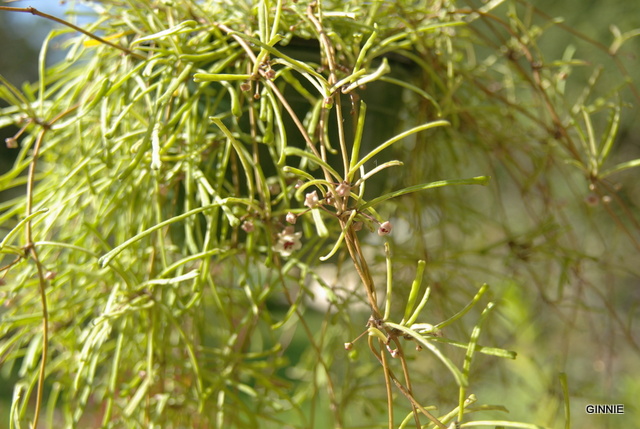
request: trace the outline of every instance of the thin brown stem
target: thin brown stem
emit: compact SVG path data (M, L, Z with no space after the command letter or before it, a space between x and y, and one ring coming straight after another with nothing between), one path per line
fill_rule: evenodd
M332 87L337 81L335 55L335 50L328 36L327 35L321 22L322 17L318 18L313 11L316 6L315 2L311 2L307 9L307 15L309 19L314 25L318 34L318 38L325 55L330 73L328 81ZM336 110L338 133L339 142L341 151L344 169L344 176L346 179L349 169L348 151L347 153L340 95L340 91L337 91L333 96Z
M34 246L30 246L30 254L33 260L35 261L38 272L39 282L39 292L42 305L42 310L43 314L42 319L42 327L43 331L41 359L38 379L38 383L36 395L36 402L32 427L37 428L38 426L39 416L42 405L43 393L46 370L46 363L48 352L48 343L49 339L48 326L49 319L48 314L48 308L46 296L46 287L45 274L41 263L38 258L37 252Z
M36 396L36 401L34 421L32 427L37 428L42 403L48 346L49 337L48 328L49 317L48 314L48 306L46 296L46 285L44 269L39 257L33 240L32 225L31 219L25 224L25 253L24 257L30 256L36 265L39 279L39 290L42 306L43 316L42 320L43 328L42 348L41 359ZM57 115L50 122L44 122L36 118L31 118L34 122L42 127L36 138L27 177L25 217L29 217L32 213L37 162L44 138L45 134L55 122L77 109L78 105L75 105Z
M66 26L87 36L101 43L105 44L121 51L126 54L141 60L145 60L145 57L139 54L135 53L128 49L104 39L74 24L54 16L40 11L32 7L21 8L5 6L0 6L0 10L3 10L12 12L27 13L47 19Z
M28 221L25 227L25 245L27 252L36 264L39 280L39 290L42 306L43 315L42 320L43 330L41 360L36 395L36 402L34 414L33 428L37 428L42 403L46 366L46 362L48 351L48 309L46 295L46 289L45 274L32 239L32 226L31 221ZM37 160L42 143L48 126L43 126L37 137L33 152L33 157L29 167L26 194L26 216L28 217L32 214L33 200L33 191L35 183L35 176Z
M396 386L400 391L411 403L414 406L430 420L440 429L447 429L447 427L437 418L422 406L413 396L402 384L395 375L391 369L389 369L389 376ZM369 346L372 352L379 362L382 364L382 358L381 354L376 351L374 347L372 347L372 337L369 337Z
M404 351L402 345L400 341L398 341L397 337L393 336L392 339L399 353L398 356L400 360L402 368L406 386L409 394L413 395L410 377L409 374L409 369L404 355ZM412 409L417 429L422 427L419 419L419 415L417 409L412 402Z
M374 285L372 280L366 263L360 249L357 236L350 226L345 235L345 241L351 258L358 274L365 287L365 289L369 303L374 319L381 319L381 314L377 302ZM341 227L346 229L346 222L341 220Z

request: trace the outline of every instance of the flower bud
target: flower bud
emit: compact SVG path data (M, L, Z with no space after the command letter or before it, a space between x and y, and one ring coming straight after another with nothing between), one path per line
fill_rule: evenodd
M297 220L297 215L291 212L288 212L285 218L287 222L291 224L295 224Z
M589 193L584 199L586 204L593 207L598 205L600 201L600 200L597 194L593 193Z
M268 69L265 73L265 77L270 80L271 80L275 79L276 75L276 72L272 69Z
M10 137L5 139L6 147L10 149L17 148L18 146L18 142L16 138L14 137Z
M317 206L319 202L319 198L317 194L317 191L312 191L314 192L307 193L305 197L305 200L304 205L309 208L313 208Z
M392 230L392 226L390 222L388 221L384 221L380 226L377 232L379 236L382 236L390 234Z
M325 197L325 202L328 204L334 204L335 202L335 200L330 192L328 192Z
M351 186L346 182L341 182L336 188L336 194L339 196L344 197L349 195L350 194Z

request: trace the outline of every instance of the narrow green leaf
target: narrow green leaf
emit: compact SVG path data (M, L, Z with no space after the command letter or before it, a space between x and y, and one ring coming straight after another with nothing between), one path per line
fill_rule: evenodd
M621 163L617 165L610 169L606 170L602 172L598 175L601 180L609 176L623 171L632 168L640 166L640 158L637 159Z
M391 70L388 63L386 56L382 61L381 65L372 73L365 75L361 77L356 77L354 82L350 84L346 89L340 90L344 93L347 94L357 88L368 83L379 79L385 74L389 73Z
M386 82L405 88L421 96L431 102L436 109L438 116L441 116L442 112L441 108L437 101L432 96L422 89L417 86L412 84L409 82L387 76L381 76L379 80Z
M218 206L226 203L228 199L219 200L210 205L196 208L182 214L166 220L157 224L138 234L132 237L99 258L98 263L99 267L104 267L108 265L112 259L132 244L160 229L173 223L182 221L193 215L206 211Z
M430 289L431 288L427 287L420 302L407 321L402 324L408 326L412 326L416 321L422 311L428 300L430 295ZM419 285L418 288L419 290Z
M414 281L412 283L410 293L406 305L403 318L401 322L402 325L408 324L409 326L414 323L417 318L417 313L415 319L412 315L417 298L422 282L424 272L426 265L426 261L422 260L419 260ZM411 323L405 323L408 319ZM424 297L423 299L426 304L426 300ZM424 294L428 297L427 293Z
M460 311L450 318L436 325L436 329L441 329L449 325L457 320L466 314L480 299L488 289L490 287L486 284L483 285L478 291L470 303L466 306Z
M112 83L109 78L105 77L98 83L94 87L99 89L94 92L88 92L91 99L86 102L82 107L80 112L77 116L81 117L85 115L90 111L102 100L109 89Z
M178 76L172 79L170 83L164 91L164 93L157 99L156 104L158 107L163 105L174 96L177 88L181 85L185 85L188 78L191 72L193 65L188 63Z
M255 185L253 177L253 168L251 158L245 149L224 124L220 118L213 116L209 118L225 135L235 151L243 167L246 179L246 184L248 187L248 193L250 200L252 199L255 194Z
M29 216L23 219L10 231L6 235L0 244L0 249L1 249L8 245L15 235L29 222L36 217L40 215L49 211L49 208L44 208L30 214Z
M349 169L348 180L351 181L353 177L352 171L357 171L354 167L356 165L359 155L366 116L367 106L365 102L361 100L360 105L353 144L350 161Z
M326 261L334 255L340 247L344 239L345 235L345 231L349 229L354 219L357 214L357 211L353 210L349 218L346 223L344 228L341 232L334 246L328 254L320 257L319 259L322 261Z
M586 137L588 145L588 155L590 166L590 171L597 171L597 152L593 127L593 125L590 117L586 110L583 107L582 111L583 117L586 127Z
M422 184L412 186L380 196L366 203L358 209L363 210L378 204L384 201L406 194L424 190L448 186L461 185L486 185L490 179L488 176L479 176L475 178L451 180L446 180Z
M393 277L391 255L389 243L385 241L385 248L386 270L387 275L386 278L386 285L385 308L384 313L383 320L387 320L390 316L391 304L391 299L393 287Z
M314 222L314 223L318 236L323 237L327 237L329 234L319 209L315 208L311 210L311 211Z
M609 125L604 142L600 151L598 158L598 162L600 166L602 165L609 155L614 142L618 132L621 117L620 112L620 105L618 104L612 111L609 120Z
M342 182L342 179L339 173L336 172L329 164L318 157L314 154L292 146L287 146L284 150L285 155L290 156L296 156L307 159L321 166L328 171L335 177L337 182Z
M193 20L187 20L175 26L148 36L142 37L133 41L131 44L131 47L154 40L160 39L166 37L186 32L190 32L197 24L197 22Z
M195 73L192 79L196 82L200 82L213 81L215 82L220 81L235 81L240 80L245 81L250 79L252 75L246 74L237 74L215 73Z
M383 344L387 344L388 343L388 339L386 335L376 327L370 326L368 329L368 335L372 337L374 336L378 338Z
M357 180L353 187L358 186L362 184L369 178L381 171L387 168L395 166L403 166L404 164L397 160L392 160L379 165L365 174Z
M230 96L231 102L231 111L234 116L238 118L242 116L242 111L240 99L236 90L234 86L230 84L226 81L221 81L221 83L227 90Z
M482 313L479 321L473 329L467 349L463 365L463 373L465 377L469 378L471 363L476 350L477 343L481 330L483 324L491 310L494 306L494 302L489 302ZM460 389L459 403L460 409L459 420L463 418L462 412L464 397L466 393L464 388Z
M451 124L447 121L443 120L439 120L412 128L391 138L374 149L353 166L351 166L348 175L348 181L351 181L356 171L363 165L370 160L380 152L397 142L409 136L418 132L441 126L447 126Z
M476 345L475 347L475 351L488 355L494 356L502 358L512 359L516 359L517 353L514 351L498 348ZM430 338L431 340L461 348L468 349L468 343L465 343L456 341L441 337L434 337L436 336Z
M373 27L374 29L360 51L356 60L353 71L359 71L365 61L366 55L371 47L372 47L377 38L378 34L378 27L376 23L373 23Z
M400 331L404 334L409 336L428 349L447 367L454 377L459 387L469 385L467 379L449 358L442 354L438 348L436 347L429 341L415 331L405 326L390 322L384 322L384 326Z
M4 98L8 104L18 107L23 111L30 117L34 118L37 116L35 112L31 107L31 105L26 97L0 73L0 84L4 85L0 87L0 98Z
M139 405L146 395L150 386L151 378L149 377L145 377L134 395L129 401L126 408L124 410L124 414L129 417L130 417Z

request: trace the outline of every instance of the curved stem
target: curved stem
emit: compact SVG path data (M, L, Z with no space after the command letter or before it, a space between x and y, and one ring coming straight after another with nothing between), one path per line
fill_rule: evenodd
M30 246L30 252L31 256L35 262L37 267L39 280L39 292L42 305L42 327L43 331L41 359L38 379L38 383L36 395L36 402L32 427L37 429L38 425L39 416L42 403L44 384L46 372L46 361L48 353L48 343L49 339L48 330L48 323L49 319L48 314L48 308L46 296L46 287L45 276L42 265L38 258L37 252L34 246Z

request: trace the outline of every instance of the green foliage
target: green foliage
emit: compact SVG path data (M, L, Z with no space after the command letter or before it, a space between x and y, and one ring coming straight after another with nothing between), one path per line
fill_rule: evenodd
M47 427L411 427L496 426L529 428L570 423L570 399L583 387L571 364L584 345L546 356L584 324L606 323L628 352L639 350L631 332L633 305L625 305L620 289L638 269L623 257L639 248L636 196L611 182L640 164L616 149L616 139L635 86L617 57L636 32L617 32L608 53L624 83L601 84L598 66L581 59L569 46L560 59L545 58L542 40L547 31L568 30L527 3L499 1L463 6L447 1L268 1L113 0L94 3L95 20L80 32L72 23L53 32L42 47L39 82L18 88L1 78L0 95L7 103L0 124L23 127L8 143L20 145L14 168L0 178L0 190L27 186L25 196L1 203L3 303L0 348L3 375L15 381L8 421L12 428L43 419ZM559 393L546 397L533 386L508 405L488 405L523 371L532 382L550 361L553 374L545 373ZM66 61L45 68L49 44L70 33ZM527 408L529 401L555 400L557 413L545 415ZM588 81L572 80L573 70L590 68ZM612 391L609 402L622 402L624 392ZM501 371L510 371L507 386L500 385ZM545 335L545 350L531 350ZM578 33L573 37L601 49ZM600 341L601 353L614 345ZM519 410L506 418L505 407Z

